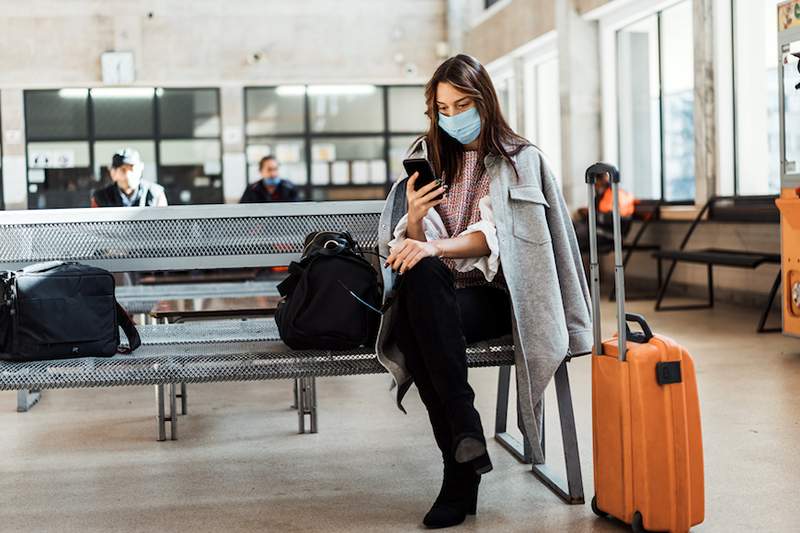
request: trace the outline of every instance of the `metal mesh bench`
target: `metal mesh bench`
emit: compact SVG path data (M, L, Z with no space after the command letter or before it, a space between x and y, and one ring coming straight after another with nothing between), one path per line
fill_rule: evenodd
M764 264L781 264L781 257L779 253L763 252L716 248L686 249L690 239L708 212L709 220L724 222L754 222L769 223L776 222L778 213L774 203L775 196L768 196L741 198L716 196L708 200L693 221L677 250L660 250L652 254L658 262L659 289L655 306L656 311L702 309L714 307L714 291L713 266L754 269ZM707 303L697 304L664 306L663 301L678 262L705 265L707 269ZM757 327L759 333L780 331L780 328L767 328L766 323L781 282L781 272L779 268L776 277L771 288ZM661 283L662 261L671 261L665 280Z
M41 261L62 260L94 265L114 272L283 266L299 258L306 233L331 228L349 231L365 249L375 247L382 201L283 204L19 211L0 213L0 269L11 270ZM178 397L185 414L185 383L279 379L295 379L300 433L305 431L305 417L310 417L310 432L317 431L316 377L383 373L371 347L352 351L293 351L279 341L274 321L257 319L140 326L143 345L133 354L108 358L88 358L18 364L0 363L0 390L17 390L25 407L32 403L27 390L113 386L155 385L156 390L158 440L165 440L167 422L172 440L178 436ZM565 484L544 465L532 465L532 473L567 503L584 503L583 488L566 360L558 369L555 380L567 472ZM521 461L531 463L529 446L514 439L507 431L509 384L514 355L510 338L470 345L467 356L470 367L500 366L495 438ZM149 288L119 288L122 301L148 301ZM170 289L187 294L200 289L187 286Z
M132 314L148 313L157 301L195 298L248 296L270 294L277 294L277 282L267 281L246 281L241 282L206 283L198 284L184 283L180 284L136 285L117 286L116 291L117 300Z

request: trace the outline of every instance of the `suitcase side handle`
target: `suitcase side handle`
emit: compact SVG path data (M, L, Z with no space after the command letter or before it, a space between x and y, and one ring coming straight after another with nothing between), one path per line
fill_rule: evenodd
M631 341L640 344L645 344L649 342L649 340L653 338L653 334L644 316L636 313L626 313L625 317L626 319L626 337ZM628 322L634 322L638 324L643 331L632 333L627 323Z

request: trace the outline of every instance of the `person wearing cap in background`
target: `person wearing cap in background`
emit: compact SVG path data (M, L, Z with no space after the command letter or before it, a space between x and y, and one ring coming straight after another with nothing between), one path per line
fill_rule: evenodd
M110 169L110 174L113 184L93 192L91 198L91 207L140 207L149 206L162 207L168 205L164 188L141 178L144 166L137 150L126 148L117 152L113 155Z
M268 155L261 159L259 165L259 170L261 178L259 181L248 186L240 199L240 203L290 202L297 201L298 197L298 192L294 185L288 180L279 177L279 164L274 155Z

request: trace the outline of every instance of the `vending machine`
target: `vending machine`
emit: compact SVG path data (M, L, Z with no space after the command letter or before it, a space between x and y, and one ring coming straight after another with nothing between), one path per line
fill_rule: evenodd
M781 174L781 193L776 202L781 214L781 227L783 334L800 337L800 0L790 0L779 4L778 9L779 90Z

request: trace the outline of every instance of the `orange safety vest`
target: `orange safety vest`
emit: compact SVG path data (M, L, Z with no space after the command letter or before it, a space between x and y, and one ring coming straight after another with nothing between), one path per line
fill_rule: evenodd
M620 188L619 191L619 197L620 217L630 217L634 214L635 206L635 198L629 193ZM613 208L613 196L611 188L609 186L605 191L600 199L598 206L598 211L602 213L610 213Z

